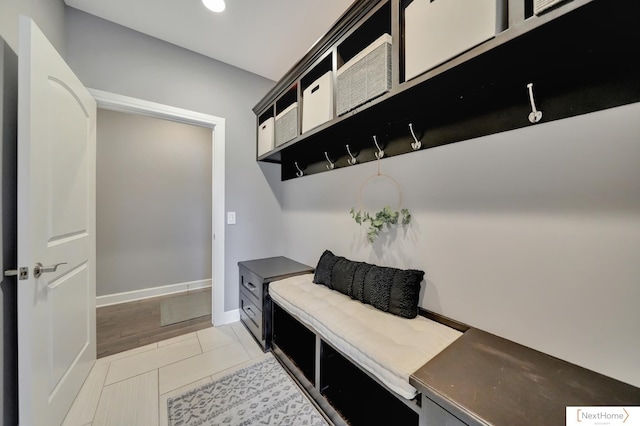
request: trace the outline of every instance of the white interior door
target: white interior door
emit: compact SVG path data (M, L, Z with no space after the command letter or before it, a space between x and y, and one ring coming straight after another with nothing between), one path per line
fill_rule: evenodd
M95 328L95 146L96 102L30 18L21 17L19 35L18 194L18 261L20 266L29 268L29 278L18 281L19 419L23 426L57 425L61 423L96 359ZM44 272L39 278L33 271L38 262L46 267L62 263L55 272Z

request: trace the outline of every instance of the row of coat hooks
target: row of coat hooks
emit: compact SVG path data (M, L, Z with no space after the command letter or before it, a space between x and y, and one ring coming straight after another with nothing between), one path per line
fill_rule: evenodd
M413 124L410 122L408 126L413 139L410 145L414 151L420 150L422 147L422 142L417 137L413 129ZM385 154L378 141L376 135L373 135L372 139L377 150L375 153L375 157L379 160L383 158ZM347 161L349 165L355 165L357 162L357 155L353 154L348 144L345 147L349 157ZM329 154L326 150L324 153L327 163L326 167L329 171L335 169L336 162L331 160ZM296 173L297 177L302 177L304 173L299 166L297 161L295 161Z
M538 110L536 106L533 91L533 83L528 83L527 87L531 109L532 110L528 116L529 121L534 124L540 121L542 117L542 111ZM416 135L413 128L413 124L409 122L408 127L413 140L410 145L413 151L419 151L422 147L422 143ZM376 148L375 157L379 160L383 158L385 154L378 141L375 134L372 138ZM348 144L345 147L349 157L347 161L349 165L355 165L357 162L357 156L353 154ZM324 153L327 163L326 167L329 171L335 169L336 162L331 160L328 152L326 150ZM296 176L300 177L304 176L304 172L295 160Z

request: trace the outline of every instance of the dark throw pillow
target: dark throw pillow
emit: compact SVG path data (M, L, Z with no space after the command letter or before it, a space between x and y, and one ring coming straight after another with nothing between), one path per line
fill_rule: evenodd
M424 275L424 271L408 269L410 270L399 270L395 273L393 283L391 287L389 305L389 312L405 318L415 318L418 314L418 307L421 285Z
M332 289L332 270L334 265L338 259L331 251L325 250L321 256L319 260L315 271L314 276L313 282L317 284L321 284L326 286Z
M418 314L419 295L424 272L417 270L405 270L394 268L370 265L363 274L356 274L359 282L354 284L354 297L383 311L405 318L415 318Z
M324 285L362 302L371 305L380 310L405 318L415 318L418 314L419 293L424 275L423 271L410 269L406 270L388 267L383 267L362 262L355 262L340 256L335 256L330 250L325 250L318 262L315 272L313 282Z
M338 257L338 259L333 266L332 273L331 288L340 292L348 296L352 297L352 290L354 275L359 264L359 262L351 261L343 257Z
M393 283L395 273L392 268L373 266L368 272L365 277L363 290L362 301L388 313L389 311L389 302L391 291L391 287Z
M352 287L352 293L351 297L358 300L363 301L364 299L364 294L365 278L370 269L375 266L367 263L361 262L357 266L354 272L354 277Z

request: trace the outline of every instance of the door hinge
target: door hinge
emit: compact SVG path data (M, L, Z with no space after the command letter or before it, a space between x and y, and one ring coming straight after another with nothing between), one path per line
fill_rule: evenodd
M17 270L8 270L4 271L4 275L5 277L18 276L19 281L20 280L27 280L29 276L29 268L25 267L22 267Z

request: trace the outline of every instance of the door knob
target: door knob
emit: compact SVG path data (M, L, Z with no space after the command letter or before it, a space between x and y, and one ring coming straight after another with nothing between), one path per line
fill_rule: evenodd
M39 278L42 274L43 273L54 272L57 270L58 266L63 265L68 263L66 262L59 263L51 266L43 266L39 261L34 268L34 276L35 278Z

